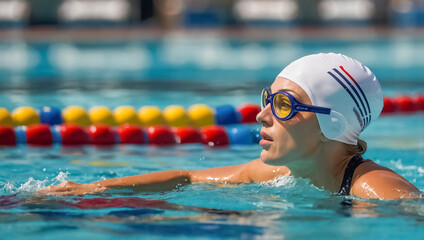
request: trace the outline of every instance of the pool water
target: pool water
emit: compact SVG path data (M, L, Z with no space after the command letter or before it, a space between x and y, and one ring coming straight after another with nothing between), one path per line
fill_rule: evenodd
M114 239L118 238L135 239L254 239L424 239L424 199L395 201L367 200L350 197L344 198L312 186L307 179L297 179L285 176L268 183L240 184L194 184L180 187L173 191L136 193L122 190L108 192L99 196L67 197L37 197L33 194L36 190L67 180L82 183L165 170L182 169L192 170L245 163L259 157L261 147L257 145L211 148L198 144L167 147L136 146L90 147L69 148L57 145L47 148L38 148L21 145L15 148L0 149L0 230L2 239L72 239L79 238ZM93 82L84 85L78 82L69 86L55 85L53 80L43 80L43 84L28 87L29 83L16 83L14 88L0 90L0 105L11 110L19 106L27 105L37 107L54 104L60 108L70 105L81 105L87 108L97 105L105 105L111 108L121 105L131 105L137 108L143 105L155 105L163 108L174 103L186 107L198 103L205 103L212 107L227 103L237 106L243 103L258 102L260 89L272 82L259 81L233 83L224 81L209 84L202 82L196 84L192 81L183 82L161 81L136 83L124 80L100 85ZM424 113L384 116L369 126L362 136L368 143L368 151L364 156L396 171L424 192ZM416 88L411 86L400 91L405 94L416 93ZM385 90L385 95L391 95L400 90L391 88ZM250 127L261 127L255 124Z

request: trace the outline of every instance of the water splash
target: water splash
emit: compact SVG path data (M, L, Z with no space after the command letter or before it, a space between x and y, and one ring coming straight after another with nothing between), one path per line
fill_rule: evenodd
M321 191L325 191L323 190L318 188L311 184L310 179L298 178L293 177L295 176L287 176L283 175L278 177L273 180L259 184L262 186L274 187L278 187L280 189L301 189L306 190Z
M288 176L282 175L284 176L280 176L275 179L268 182L262 184L268 184L272 186L278 187L291 188L295 186L296 184L297 179L292 176Z
M69 174L69 172L59 172L59 174L53 179L55 179L57 183L61 183L65 181Z
M51 179L37 180L32 177L28 178L28 181L24 183L16 183L12 181L8 181L3 183L0 183L0 194L2 195L19 194L25 194L32 193L34 192L42 189L49 185L54 184L58 184L62 182L66 181L67 178L69 174L69 172L59 172L57 176Z
M414 176L418 175L420 177L424 176L424 168L420 166L414 165L408 165L403 163L402 160L403 159L398 159L397 161L393 160L390 161L390 166L395 169L405 172L410 172ZM417 173L419 174L416 174Z
M261 205L261 207L269 207L281 209L288 209L292 208L296 205L302 204L303 200L308 199L308 201L320 199L329 197L331 193L312 185L309 179L297 178L293 176L280 176L274 180L264 183L259 184L262 194L267 194L272 197L263 198L266 201L258 200L257 199L257 203ZM297 200L302 199L300 203ZM297 199L295 202L294 199Z

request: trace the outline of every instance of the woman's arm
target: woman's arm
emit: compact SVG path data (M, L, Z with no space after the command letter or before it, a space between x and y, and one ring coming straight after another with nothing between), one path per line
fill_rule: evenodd
M241 183L264 182L271 181L279 176L284 175L289 175L291 174L290 170L286 167L282 166L274 166L268 165L264 163L259 158L250 162L244 164L232 166L215 168L193 171L191 173L191 182L209 182L232 183Z
M37 192L37 194L63 196L80 195L101 193L107 190L114 189L131 189L135 191L164 191L173 189L179 186L191 183L188 171L172 170L174 171L169 171L157 172L133 176L110 179L84 184L80 184L70 181L66 181L55 186L50 186Z
M264 164L259 158L248 163L238 165L200 170L192 171L176 170L157 172L133 176L111 179L85 184L78 184L73 182L67 181L55 186L50 186L38 192L40 194L56 195L60 196L79 195L100 193L112 189L131 189L135 191L165 191L174 189L181 186L195 182L208 182L231 183L244 183L270 181L281 175L287 175L291 172L285 167L277 167Z

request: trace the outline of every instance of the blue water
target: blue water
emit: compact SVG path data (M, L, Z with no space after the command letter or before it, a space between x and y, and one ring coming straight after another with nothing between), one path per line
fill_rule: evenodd
M142 236L157 239L171 236L178 239L203 239L226 238L230 239L275 238L297 239L301 238L326 239L366 239L370 238L389 239L422 239L423 234L424 202L420 200L408 200L390 201L350 199L346 200L310 185L307 180L282 177L271 183L234 185L200 184L189 185L170 192L129 194L124 191L118 191L102 196L68 197L50 197L46 199L34 199L30 193L45 186L58 183L66 179L82 183L111 178L171 169L199 169L243 163L257 157L260 150L258 146L234 147L210 150L199 144L166 148L156 148L144 146L120 146L104 149L90 147L66 149L58 146L51 148L32 148L24 146L1 151L1 187L0 230L10 239L23 239L30 236L40 239L60 238L64 239L98 237L109 239L118 237L135 238ZM371 147L366 156L385 166L390 167L416 185L420 190L424 189L424 171L422 160L424 153L422 146L394 148L395 142L387 141L391 147ZM77 205L82 200L109 198L110 205L85 204ZM392 121L422 120L423 116L393 117ZM151 200L162 200L167 202L150 205ZM70 207L64 202L77 204Z
M424 203L423 199L387 201L358 199L354 197L343 198L312 186L307 179L296 179L292 177L281 177L270 183L228 185L224 184L193 184L171 191L155 193L150 192L133 194L126 191L115 191L99 196L69 197L36 197L32 194L39 189L68 180L82 183L164 170L183 169L200 169L245 163L259 157L261 147L256 145L210 149L200 144L169 147L132 146L66 148L57 145L47 148L37 148L21 145L15 148L0 149L0 225L1 239L101 239L125 238L130 239L250 239L424 239ZM96 105L103 105L113 108L120 105L131 105L137 108L146 105L155 105L163 108L174 103L187 107L193 104L204 103L212 107L224 104L238 106L243 103L258 102L260 89L272 83L273 78L254 81L230 80L210 81L133 80L123 79L72 80L60 79L8 79L2 81L4 87L0 89L0 105L10 110L23 105L38 107L52 105L61 108L71 105L79 105L89 108ZM362 136L368 143L369 148L365 156L396 171L424 192L424 113L384 116L369 126ZM423 87L415 83L396 86L383 80L384 95L423 93Z

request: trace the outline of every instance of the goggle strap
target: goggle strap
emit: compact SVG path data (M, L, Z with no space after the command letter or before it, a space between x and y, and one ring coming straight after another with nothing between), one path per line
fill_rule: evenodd
M318 113L325 114L330 114L331 110L331 109L323 107L313 106L309 105L297 104L295 107L296 111L302 111Z

